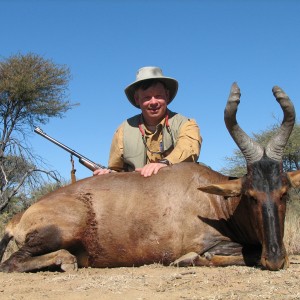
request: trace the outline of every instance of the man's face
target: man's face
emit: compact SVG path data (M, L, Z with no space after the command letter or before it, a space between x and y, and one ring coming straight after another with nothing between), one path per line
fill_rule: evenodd
M169 99L169 91L165 89L162 83L157 83L145 90L138 89L135 94L135 100L136 104L140 107L145 120L148 125L156 125L165 117L167 106Z

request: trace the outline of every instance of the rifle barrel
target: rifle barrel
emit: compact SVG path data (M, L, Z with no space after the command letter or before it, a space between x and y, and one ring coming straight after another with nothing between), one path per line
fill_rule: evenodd
M43 130L38 127L37 126L34 130L35 133L37 133L55 144L63 149L68 152L75 156L79 159L79 162L85 161L89 163L90 165L94 165L96 167L93 169L101 168L105 168L104 166L95 163L84 156L80 154L74 150L61 143L55 139L46 134ZM92 169L85 164L84 165L93 171Z

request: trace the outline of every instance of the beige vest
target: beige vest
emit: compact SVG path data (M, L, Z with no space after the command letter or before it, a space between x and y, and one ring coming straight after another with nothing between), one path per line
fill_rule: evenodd
M136 168L140 168L147 164L147 152L144 144L142 139L142 135L139 129L140 115L137 115L133 117L126 120L123 124L123 147L124 145L123 153L123 157L124 163L128 165L128 170L132 171ZM181 115L170 111L168 111L169 117L169 124L174 140L175 148L178 136L181 126L189 119ZM166 127L163 127L163 139L164 151L168 149L172 146L172 140L171 136Z

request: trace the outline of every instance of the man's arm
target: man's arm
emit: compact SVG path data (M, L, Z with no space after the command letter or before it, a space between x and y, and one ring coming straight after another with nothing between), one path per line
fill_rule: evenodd
M108 163L109 169L116 171L122 171L124 170L123 151L123 127L121 124L118 129L116 131L113 137L110 150L109 161Z
M195 162L198 160L200 153L202 141L202 138L200 134L200 130L195 120L190 119L183 124L180 130L175 148L169 155L165 157L171 164L174 164L185 161L190 162Z

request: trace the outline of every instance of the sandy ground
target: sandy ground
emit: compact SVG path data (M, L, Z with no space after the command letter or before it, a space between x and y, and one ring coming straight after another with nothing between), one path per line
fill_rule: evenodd
M291 264L287 270L273 272L247 267L228 267L224 268L192 267L186 268L166 267L156 264L142 267L103 269L86 268L72 273L48 272L28 273L0 273L0 299L62 299L66 300L73 299L140 299L228 299L300 299L300 257L295 256L290 258Z

